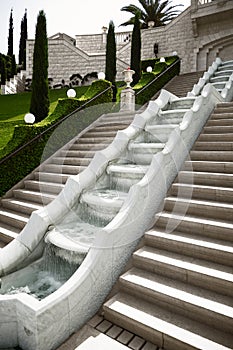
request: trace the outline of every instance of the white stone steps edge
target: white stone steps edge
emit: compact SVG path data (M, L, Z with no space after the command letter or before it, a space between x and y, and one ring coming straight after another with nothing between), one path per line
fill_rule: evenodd
M174 308L173 311L178 313L182 311L190 315L190 318L204 323L206 322L219 329L224 329L225 332L232 332L233 314L233 308L220 302L217 302L195 294L195 288L190 292L181 289L181 284L173 282L168 285L154 275L143 271L143 277L140 270L133 268L120 277L120 282L122 286L127 288L129 293L135 295L134 293L146 299L147 295L155 299L153 303L161 302L167 304L172 304Z
M233 237L232 232L233 228L233 224L219 220L201 217L197 217L189 215L185 215L176 213L166 212L164 211L156 215L157 225L161 226L161 220L162 222L162 227L166 226L166 229L171 230L169 231L176 229L179 225L179 231L186 232L185 227L190 231L192 227L195 232L200 234L206 236L218 239L228 240L229 241L233 241Z
M209 263L201 259L196 258L196 259L176 253L157 249L145 246L134 253L133 256L134 266L150 271L157 271L167 277L175 278L183 282L185 282L205 288L206 287L215 292L224 294L226 291L228 296L233 296L233 279L232 268L230 267L215 263Z
M146 338L151 341L153 339L155 343L167 350L171 350L178 349L179 345L182 349L195 350L230 350L230 349L217 343L188 330L178 326L170 321L169 320L169 316L164 320L160 318L160 314L165 313L165 310L155 306L150 314L143 310L145 304L150 309L150 304L143 301L137 298L131 297L130 303L128 303L128 299L126 295L121 292L105 303L104 308L105 317L111 321L117 319L118 323L123 325L130 330L138 330L138 334L142 336L146 333ZM186 320L190 325L190 320ZM174 316L170 318L174 320Z
M205 240L197 235L187 234L175 231L168 233L164 231L160 230L156 228L150 230L145 233L145 239L146 245L152 246L156 248L160 248L166 250L169 246L169 250L178 253L185 253L185 255L192 256L202 259L215 262L226 265L233 266L233 243L217 240L205 238Z

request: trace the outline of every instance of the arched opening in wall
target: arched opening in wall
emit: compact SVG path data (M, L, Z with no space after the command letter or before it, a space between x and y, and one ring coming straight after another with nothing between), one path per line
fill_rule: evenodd
M205 44L200 47L198 52L197 55L196 67L197 71L206 70L213 62L216 58L216 57L220 57L223 61L232 60L233 58L233 34L226 36Z

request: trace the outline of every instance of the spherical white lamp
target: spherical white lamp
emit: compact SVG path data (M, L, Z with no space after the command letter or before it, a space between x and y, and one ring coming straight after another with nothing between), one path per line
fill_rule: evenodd
M33 124L35 121L35 117L32 113L28 113L24 116L24 120L26 124Z
M150 66L148 66L146 70L149 74L150 73L152 72L152 67Z
M165 58L163 57L161 57L160 60L160 62L165 62Z
M175 56L177 56L177 54L178 56L177 51L173 51L172 55Z
M67 97L70 98L74 98L76 95L76 91L73 89L69 89L67 92Z
M98 79L100 80L104 80L105 78L105 73L103 72L99 72L98 75Z

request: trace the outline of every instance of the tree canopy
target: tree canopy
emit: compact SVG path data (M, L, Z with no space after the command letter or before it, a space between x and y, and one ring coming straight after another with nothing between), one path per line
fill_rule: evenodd
M137 0L141 6L139 7L135 5L131 4L122 8L121 7L121 11L125 11L131 13L133 16L127 21L121 24L121 26L133 25L135 21L135 17L137 13L139 13L139 17L141 24L141 28L148 28L148 22L154 22L154 27L162 26L168 23L176 17L181 11L176 8L184 5L172 5L172 0Z

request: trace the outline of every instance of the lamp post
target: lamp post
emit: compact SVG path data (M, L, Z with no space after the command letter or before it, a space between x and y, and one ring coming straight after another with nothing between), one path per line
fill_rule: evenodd
M149 65L146 69L147 72L150 73L152 72L152 67L150 66Z

